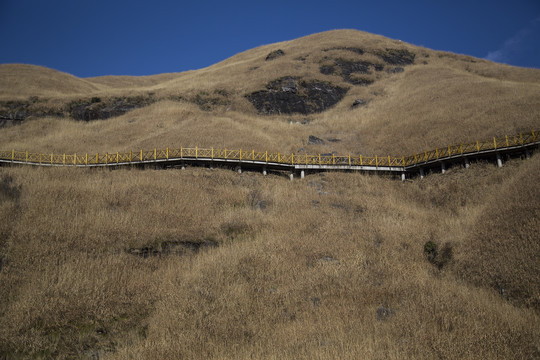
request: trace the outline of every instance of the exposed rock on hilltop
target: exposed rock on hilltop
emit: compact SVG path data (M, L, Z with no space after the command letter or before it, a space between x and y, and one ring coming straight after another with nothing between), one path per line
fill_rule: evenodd
M79 100L71 102L67 107L68 112L73 119L88 121L92 120L105 119L122 115L129 111L146 106L154 102L153 98L139 96L137 97L129 97L115 98L103 101L98 97L94 97L89 100Z
M285 55L284 51L280 49L273 51L267 55L268 56L264 59L267 61L272 60Z
M306 81L296 77L289 76L278 79L267 84L267 90L255 91L245 97L255 106L259 113L264 114L290 114L294 113L309 114L323 111L339 102L343 97L347 93L348 89L326 82L311 80L313 81Z

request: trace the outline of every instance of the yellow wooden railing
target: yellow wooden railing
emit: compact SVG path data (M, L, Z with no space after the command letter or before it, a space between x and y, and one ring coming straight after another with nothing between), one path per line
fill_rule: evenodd
M530 133L499 137L467 144L452 145L403 157L379 156L370 157L351 155L327 155L289 154L248 151L244 150L189 148L170 149L130 151L129 153L60 154L46 154L12 150L8 151L0 151L0 160L47 165L86 166L99 165L134 164L143 162L162 161L181 159L208 159L246 161L295 165L327 165L350 166L399 167L406 167L455 156L522 146L538 141L534 130Z

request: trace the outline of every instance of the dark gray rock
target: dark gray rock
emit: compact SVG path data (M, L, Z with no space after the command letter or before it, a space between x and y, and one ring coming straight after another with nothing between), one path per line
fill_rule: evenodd
M327 75L333 74L337 72L336 67L337 67L344 81L357 85L368 85L374 82L368 79L351 75L366 74L372 74L372 69L376 71L380 71L385 67L382 65L373 63L366 61L356 61L341 59L334 59L334 65L323 65L319 68L321 73Z
M409 65L414 63L415 54L407 50L403 49L388 49L388 47L385 51L377 53L377 54L382 60L391 65Z
M67 105L67 111L71 117L77 120L89 121L93 120L106 119L122 115L132 110L146 106L154 102L154 99L149 97L138 96L134 97L120 97L104 100L96 101L97 97L90 100L77 100L72 102Z
M320 67L320 72L325 75L330 75L335 73L336 71L335 67L331 65L324 65Z
M274 51L273 51L267 55L268 56L264 59L267 61L272 60L285 55L285 53L283 50L279 49Z
M394 311L391 309L387 307L383 306L379 306L376 311L376 314L377 320L382 321L386 320L390 317L394 315Z
M324 144L324 140L315 136L311 135L309 135L308 141L308 145Z
M267 90L257 91L247 95L246 98L253 104L260 114L290 114L294 113L309 114L324 111L337 103L344 97L348 90L347 88L340 87L327 82L315 81L304 81L299 78L290 76L275 80L267 84Z
M402 67L394 67L396 68L391 68L387 70L387 73L391 74L400 73L404 72L404 68Z
M349 51L355 53L359 55L363 55L365 52L362 48L352 47L336 47L332 48L324 49L325 52L335 50L344 50Z
M368 102L362 99L356 99L353 103L351 107L354 108L368 104L366 103Z
M267 207L267 202L264 200L260 200L256 202L255 207L257 209L261 210L265 210Z
M199 241L184 241L176 240L164 241L155 245L151 245L138 248L131 248L127 250L129 254L145 258L159 256L157 257L173 254L180 255L188 253L196 253L203 249L219 247L219 245L216 241L209 239Z

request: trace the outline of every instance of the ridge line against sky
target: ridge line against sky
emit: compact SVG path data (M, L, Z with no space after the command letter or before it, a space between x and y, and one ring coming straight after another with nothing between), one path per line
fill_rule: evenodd
M138 0L126 1L95 0L91 2L66 0L1 0L0 6L0 63L24 63L44 66L82 77L109 75L147 75L192 70L207 67L241 52L266 44L290 40L315 33L336 29L357 29L428 48L469 55L517 66L540 68L540 0L491 0L441 2L421 0L407 2L388 0L384 2L340 0L333 1L311 0L260 2L233 0L228 2L201 0L195 2L155 0L151 2Z

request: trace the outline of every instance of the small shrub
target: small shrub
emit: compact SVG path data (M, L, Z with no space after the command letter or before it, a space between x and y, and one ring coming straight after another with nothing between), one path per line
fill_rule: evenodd
M0 177L0 199L16 200L20 197L21 191L21 186L16 186L18 185L13 184L13 178L9 175L5 174Z
M439 269L441 269L452 260L453 256L453 250L451 244L447 243L444 244L439 251L439 246L434 242L430 240L424 244L424 253L426 256L428 261Z
M437 244L430 240L424 244L424 253L427 257L428 261L433 262L433 261L436 257L438 253L438 248Z

